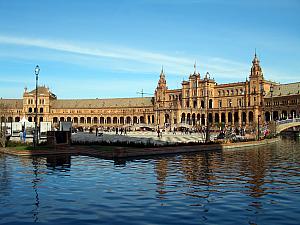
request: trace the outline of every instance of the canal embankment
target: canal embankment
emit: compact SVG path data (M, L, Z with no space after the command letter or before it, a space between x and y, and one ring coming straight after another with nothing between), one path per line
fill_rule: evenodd
M131 147L113 146L91 145L58 145L54 147L41 146L34 149L19 148L15 147L0 148L0 153L8 154L18 156L30 156L53 155L65 154L76 155L85 155L94 157L98 157L108 159L128 158L141 157L145 157L157 155L176 154L195 152L206 151L226 151L230 150L252 148L258 146L273 144L279 141L281 138L275 138L271 139L267 139L256 141L252 141L229 143L216 143L212 142L208 144L190 144L174 146L162 147Z

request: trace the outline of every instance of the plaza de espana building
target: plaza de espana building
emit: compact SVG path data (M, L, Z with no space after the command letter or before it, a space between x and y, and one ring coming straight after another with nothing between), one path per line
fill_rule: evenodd
M222 127L243 127L247 128L256 127L258 123L263 124L272 120L284 119L299 116L300 112L300 82L285 84L281 84L265 80L259 60L255 53L249 77L244 81L233 83L219 84L206 73L203 77L195 70L186 81L183 81L180 89L168 89L166 77L163 69L159 76L158 84L153 97L98 99L60 99L47 88L43 86L38 87L38 122L46 121L51 122L53 127L57 127L60 121L69 121L76 127L121 127L125 126L134 129L142 127L171 129L183 127L188 128L197 128L205 126L218 129ZM29 91L25 88L22 99L0 99L0 103L3 109L1 113L1 122L17 122L24 118L30 122L34 121L35 115L35 96L36 90Z

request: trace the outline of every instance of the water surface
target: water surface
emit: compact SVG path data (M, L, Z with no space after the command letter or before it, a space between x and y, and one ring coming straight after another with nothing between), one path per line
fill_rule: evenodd
M0 224L128 224L132 225L137 224L246 224L300 224L300 151L299 142L284 140L275 145L258 148L224 152L218 151L157 157L118 162L83 156L57 156L28 158L0 155Z

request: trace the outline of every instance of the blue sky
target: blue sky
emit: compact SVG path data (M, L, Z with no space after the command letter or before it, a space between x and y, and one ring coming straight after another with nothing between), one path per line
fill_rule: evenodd
M299 81L300 44L300 0L253 0L249 1L231 0L114 0L107 1L94 0L45 0L41 1L25 0L0 0L0 98L21 98L25 86L32 90L35 85L34 69L37 64L41 67L39 83L50 87L59 98L90 98L135 97L140 89L153 94L163 64L169 88L180 88L181 81L188 78L189 74L193 72L193 64L197 61L197 69L202 76L208 72L220 83L243 81L248 77L255 48L260 59L265 78L284 83Z

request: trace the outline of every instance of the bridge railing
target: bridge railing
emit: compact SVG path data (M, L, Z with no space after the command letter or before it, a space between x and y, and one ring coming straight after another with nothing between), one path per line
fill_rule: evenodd
M292 119L278 120L276 121L277 125L279 125L289 123L296 122L300 122L300 118L292 118Z

